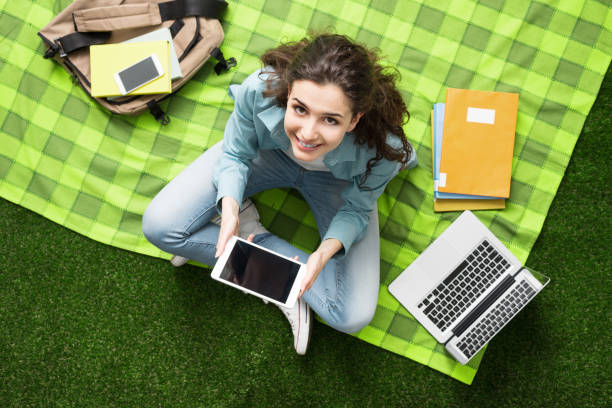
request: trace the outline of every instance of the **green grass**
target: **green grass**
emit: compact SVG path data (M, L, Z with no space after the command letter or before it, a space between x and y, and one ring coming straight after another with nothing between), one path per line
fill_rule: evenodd
M166 261L131 253L92 241L16 205L0 199L0 407L59 406L93 407L296 406L535 407L602 407L610 404L610 330L610 170L611 86L609 72L585 125L542 232L526 264L552 278L550 286L492 341L472 386L467 386L422 365L316 323L307 357L294 355L289 325L276 308L211 280L208 271L191 265L176 270Z

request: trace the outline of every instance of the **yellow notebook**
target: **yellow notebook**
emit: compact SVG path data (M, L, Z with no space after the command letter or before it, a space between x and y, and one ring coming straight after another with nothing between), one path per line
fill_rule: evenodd
M459 211L466 210L470 210L474 211L478 210L501 209L505 209L505 199L438 199L434 201L433 206L435 212Z
M515 93L491 92L449 88L447 92L444 122L444 140L440 168L438 191L452 193L509 198L517 113L519 95Z
M455 211L470 210L505 209L505 199L434 199L433 206L435 212L442 212ZM434 128L433 109L431 115L432 141L432 173L435 167L433 160L434 160L433 153L433 147L435 142L434 133Z
M149 83L133 91L128 95L159 94L171 92L170 62L170 53L168 41L156 41L150 42L125 43L96 45L90 46L91 82L91 92L94 97L122 96L114 77L114 74L151 55L156 54L163 69L163 75Z

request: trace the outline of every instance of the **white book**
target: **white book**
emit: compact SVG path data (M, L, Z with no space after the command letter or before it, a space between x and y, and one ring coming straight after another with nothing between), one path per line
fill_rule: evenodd
M141 42L161 41L166 40L169 42L170 48L170 67L171 81L183 77L183 76L178 59L173 43L172 37L169 28L165 27L131 39L124 41L124 43Z

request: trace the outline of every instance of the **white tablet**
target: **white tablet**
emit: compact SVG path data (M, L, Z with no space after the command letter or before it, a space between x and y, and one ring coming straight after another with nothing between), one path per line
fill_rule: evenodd
M293 259L277 253L238 237L234 235L228 242L224 251L217 261L211 275L215 279L281 306L290 308L295 305L306 270L306 265Z

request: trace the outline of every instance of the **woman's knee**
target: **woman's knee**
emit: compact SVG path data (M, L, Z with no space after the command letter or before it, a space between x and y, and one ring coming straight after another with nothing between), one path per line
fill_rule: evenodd
M147 240L159 248L165 250L171 249L182 244L185 239L185 234L178 230L172 221L173 217L164 206L160 205L155 199L149 205L145 211L142 218L142 231Z
M373 318L376 310L376 303L372 304L364 304L362 303L352 307L347 307L342 310L337 310L332 314L334 321L328 323L337 330L346 333L354 333L359 331L369 324Z
M167 234L167 226L164 222L164 218L153 201L149 204L144 213L142 219L142 230L144 235L148 241L157 246L163 241L163 237Z

